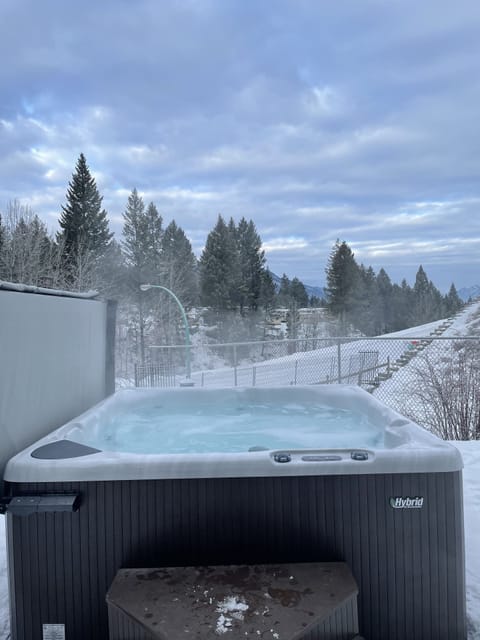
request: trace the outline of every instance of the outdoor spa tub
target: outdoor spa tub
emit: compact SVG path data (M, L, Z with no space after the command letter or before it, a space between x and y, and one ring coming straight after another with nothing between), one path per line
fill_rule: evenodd
M66 640L103 640L108 637L105 595L119 568L314 562L347 562L358 585L359 629L366 640L462 640L466 637L461 457L457 450L385 406L359 387L329 385L287 388L122 390L10 459L5 473L8 552L13 640L41 640L46 630L63 630Z

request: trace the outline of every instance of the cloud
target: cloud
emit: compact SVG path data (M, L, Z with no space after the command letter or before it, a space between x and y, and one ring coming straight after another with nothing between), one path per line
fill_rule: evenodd
M85 1L81 11L73 3L9 1L0 4L0 57L10 62L0 67L0 207L15 196L32 205L49 223L54 225L79 153L84 152L104 198L114 231L120 233L126 200L133 186L156 203L166 221L175 217L199 252L218 215L253 218L265 245L272 269L321 285L330 249L338 236L353 245L360 260L409 276L415 264L428 260L447 286L451 275L438 265L457 265L462 282L474 277L464 263L477 264L475 237L480 237L478 170L480 139L477 126L480 83L475 65L480 55L480 8L465 0L452 5L442 0L389 2L370 0L357 4L344 0L333 3L279 0L274 12L268 3L202 0L137 0L134 12L128 0Z
M305 249L308 245L307 241L303 238L297 237L282 237L278 238L272 238L266 242L263 243L262 247L266 253L281 251L288 251L300 249Z

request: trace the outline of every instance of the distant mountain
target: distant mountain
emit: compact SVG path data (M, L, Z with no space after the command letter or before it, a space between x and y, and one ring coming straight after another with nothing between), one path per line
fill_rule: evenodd
M325 292L324 288L316 286L308 285L304 283L305 288L309 297L314 296L315 296L319 298L325 298Z
M319 298L325 298L325 293L324 288L316 286L308 285L303 283L306 291L309 297L315 296ZM280 277L272 272L270 272L275 285L278 292L279 286L280 288L281 277Z
M457 292L460 298L464 301L468 301L469 298L473 298L472 299L480 297L480 285L474 285L470 287L466 287L461 289Z

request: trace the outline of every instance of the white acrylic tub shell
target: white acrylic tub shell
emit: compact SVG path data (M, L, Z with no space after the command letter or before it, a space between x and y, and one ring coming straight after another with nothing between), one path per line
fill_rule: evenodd
M119 391L24 450L9 461L5 473L5 480L11 482L51 482L129 480L183 478L248 477L448 472L460 470L463 466L461 456L457 449L384 405L360 388L343 385L320 385L304 387L214 389L131 389ZM170 402L196 406L221 402L262 402L269 403L322 404L336 408L353 410L364 414L372 424L383 429L383 449L360 449L368 454L368 460L356 460L351 457L358 449L292 449L280 451L289 454L290 462L277 462L279 451L251 451L239 453L144 454L102 451L80 457L60 459L36 459L31 454L41 446L61 440L82 441L78 436L81 430L99 423L113 412L120 412L134 401L158 399L165 407ZM327 457L318 461L318 455Z

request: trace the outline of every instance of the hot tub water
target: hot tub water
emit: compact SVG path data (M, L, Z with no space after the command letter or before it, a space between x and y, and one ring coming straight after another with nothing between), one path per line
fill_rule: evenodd
M102 416L90 424L81 432L72 434L72 439L100 450L148 454L163 453L233 453L264 449L283 449L379 448L383 447L383 429L375 426L361 412L318 405L308 406L290 403L280 404L261 404L253 403L234 406L201 405L193 406L132 405L117 413Z

